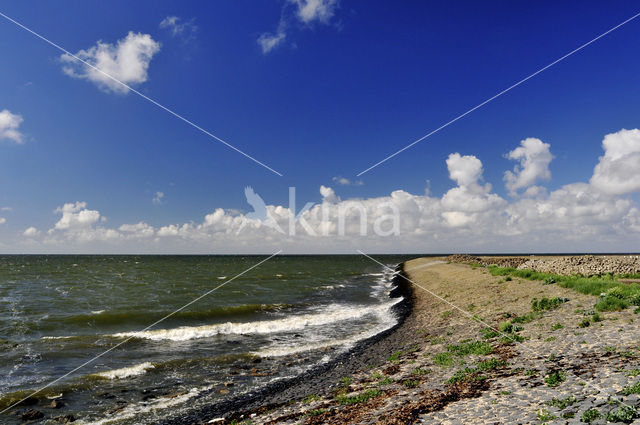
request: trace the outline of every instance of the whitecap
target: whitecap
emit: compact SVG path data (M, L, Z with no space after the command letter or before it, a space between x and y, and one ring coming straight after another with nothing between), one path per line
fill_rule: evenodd
M154 368L154 365L150 362L145 362L134 366L117 369L110 370L102 372L92 374L89 376L95 376L103 378L112 379L120 379L135 376L141 375L145 373L149 370Z
M322 326L335 323L361 319L368 316L373 316L382 321L389 313L390 307L401 300L400 297L384 303L372 306L350 305L335 304L319 309L315 312L307 314L295 315L280 319L240 323L234 323L230 322L219 324L190 327L181 327L170 329L161 329L145 331L116 333L110 336L120 338L134 337L158 341L162 340L183 341L210 337L218 335L263 334L297 331L316 326Z

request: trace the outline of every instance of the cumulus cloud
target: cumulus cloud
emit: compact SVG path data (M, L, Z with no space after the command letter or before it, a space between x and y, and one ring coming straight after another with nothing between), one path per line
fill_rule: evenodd
M0 224L4 224L6 223L6 219L1 217L0 218Z
M307 24L317 21L327 24L334 15L338 2L337 0L289 0L290 3L294 4L297 8L297 16L300 21Z
M134 246L139 251L155 252L170 249L174 252L211 252L215 253L274 252L283 247L292 252L353 252L356 248L371 252L428 252L475 251L493 252L524 251L562 252L573 251L638 251L640 238L640 208L631 197L610 194L585 181L566 184L542 197L519 196L509 201L492 192L491 185L483 181L483 163L476 156L453 153L446 160L449 175L454 185L441 196L433 195L428 189L421 194L413 194L403 190L396 190L387 195L360 199L342 199L331 186L319 186L319 203L310 204L301 211L291 210L289 206L264 204L269 218L278 226L272 226L234 210L216 208L199 219L155 227L143 221L108 228L99 211L91 210L85 202L66 203L55 211L62 216L52 229L42 236L43 245L68 246L101 242L110 246ZM605 150L615 161L625 157L629 150L607 144ZM41 237L35 228L24 233L27 238ZM614 155L616 147L624 152L621 158Z
M113 44L98 41L96 45L86 50L80 50L75 55L93 67L88 66L78 61L69 54L63 54L60 58L63 64L63 71L71 77L85 79L94 83L101 89L108 92L126 94L129 89L113 79L131 86L147 82L149 64L153 57L160 49L160 43L154 41L149 34L135 33L131 31L126 37Z
M163 192L158 191L155 195L153 199L152 198L152 203L155 205L161 205L164 197L165 196Z
M362 180L351 180L343 177L337 176L336 176L332 178L333 181L340 185L346 185L361 186L364 184Z
M95 210L88 210L86 202L77 202L73 203L67 203L53 211L55 213L59 213L63 215L55 225L54 230L81 229L89 227L100 220L101 216L99 212Z
M336 195L334 190L330 187L326 187L322 184L320 187L320 193L322 197L323 201L329 202L330 203L334 203L339 201L340 200L338 196Z
M12 114L9 110L5 109L0 112L0 140L9 140L19 144L23 143L24 138L23 134L19 131L19 127L23 120L22 116L18 114Z
M594 170L593 176L590 181L591 185L597 190L610 195L621 195L640 191L640 130L636 129L630 130L623 129L618 132L606 135L602 143L605 154L599 158L599 161Z
M32 238L37 236L41 233L40 232L36 227L31 226L25 230L23 234L25 237Z
M506 171L504 175L504 180L509 193L513 196L518 195L518 190L525 189L524 196L535 196L539 194L541 189L533 186L536 182L543 181L549 181L551 178L551 173L549 169L549 165L553 158L553 156L550 151L550 145L536 138L528 138L521 141L520 146L506 154L506 158L519 162L514 167L513 171Z
M189 21L185 21L181 18L176 16L168 16L160 22L159 27L162 29L166 29L170 32L173 37L180 36L184 38L191 38L197 30L198 28L194 23L193 19Z
M491 193L491 187L489 183L482 185L483 175L483 164L477 157L470 155L462 156L458 153L453 153L447 158L446 162L450 178L457 183L458 187L453 188L444 194L441 200L441 206L443 210L442 216L445 220L446 225L453 227L462 227L476 222L479 215L500 207L506 203L500 196Z

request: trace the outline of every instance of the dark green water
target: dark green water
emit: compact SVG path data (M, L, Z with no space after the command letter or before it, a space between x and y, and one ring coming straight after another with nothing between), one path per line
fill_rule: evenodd
M392 273L363 256L291 256L275 257L148 330L143 329L265 258L257 256L1 256L0 261L0 410L57 379L94 357L122 342L127 342L44 390L28 401L48 419L72 413L81 423L102 423L135 424L147 423L256 388L274 380L293 376L347 349L358 341L387 329L396 322L389 309L395 301L388 298ZM20 422L14 412L28 407L18 406L0 415L2 423ZM378 260L392 267L408 258L401 256L377 256ZM59 395L66 405L61 409L46 408Z

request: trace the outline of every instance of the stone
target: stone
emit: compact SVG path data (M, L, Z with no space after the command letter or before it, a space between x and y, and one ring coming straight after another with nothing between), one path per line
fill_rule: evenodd
M44 417L43 413L37 410L33 409L27 409L29 410L22 411L20 414L20 418L23 420L34 420L39 419Z

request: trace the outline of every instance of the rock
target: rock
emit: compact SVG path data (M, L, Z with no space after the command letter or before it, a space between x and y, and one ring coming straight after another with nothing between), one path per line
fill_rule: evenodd
M230 387L233 387L234 385L234 383L229 381L227 382L226 383L225 381L224 386L228 388Z
M220 389L219 392L221 394L228 394L230 391L226 389Z
M38 399L34 397L27 397L27 398L21 401L18 405L25 406L29 406L34 405L38 403Z
M33 409L29 409L19 413L22 420L34 420L39 419L44 417L43 413L37 410Z
M54 409L58 409L63 407L64 405L65 407L65 403L61 400L56 399L51 402L50 407Z
M56 421L62 423L69 423L74 422L77 420L76 419L73 415L69 414L68 415L60 416L53 419Z
M170 399L174 398L187 394L187 392L185 391L182 391L178 392L172 393L166 396L166 397Z

